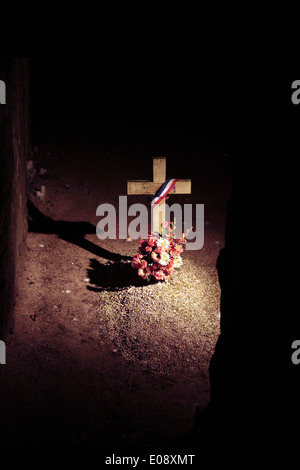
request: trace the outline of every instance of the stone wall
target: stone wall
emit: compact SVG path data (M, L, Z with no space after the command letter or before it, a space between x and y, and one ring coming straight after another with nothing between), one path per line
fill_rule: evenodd
M6 104L0 104L0 339L5 339L7 333L14 325L14 307L18 293L18 277L24 263L25 243L27 228L26 209L27 189L26 164L29 147L29 60L22 58L0 60L0 79L6 83Z

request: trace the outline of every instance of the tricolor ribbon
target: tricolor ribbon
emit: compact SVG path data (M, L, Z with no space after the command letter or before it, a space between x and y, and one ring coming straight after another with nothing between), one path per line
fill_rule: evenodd
M179 179L167 179L158 190L150 200L152 206L159 204L163 199L167 197L168 194L175 185L178 180Z

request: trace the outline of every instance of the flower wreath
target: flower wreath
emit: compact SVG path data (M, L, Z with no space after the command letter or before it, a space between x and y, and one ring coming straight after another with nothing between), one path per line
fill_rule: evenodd
M171 222L170 225L166 221L161 224L162 230L162 234L152 233L147 240L140 240L138 252L133 258L132 263L132 267L137 269L138 275L145 279L150 280L152 276L158 281L164 281L168 280L173 276L174 272L180 269L182 264L182 259L181 255L184 250L184 246L186 242L185 235L184 233L181 239L175 239L174 233L175 229L175 222Z

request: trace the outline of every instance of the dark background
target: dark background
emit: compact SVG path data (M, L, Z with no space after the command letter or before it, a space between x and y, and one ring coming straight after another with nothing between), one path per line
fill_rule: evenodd
M275 429L275 442L280 441L282 432L288 442L289 413L298 415L295 407L298 375L290 360L290 345L297 335L295 315L289 306L290 298L285 286L293 254L289 252L288 229L285 223L295 201L294 191L297 184L293 182L300 110L291 103L291 83L296 79L288 38L281 28L284 19L278 15L267 34L259 23L253 31L249 25L240 23L237 32L219 36L217 40L208 38L185 43L178 47L176 43L163 47L149 48L126 52L120 48L109 57L100 54L80 56L32 58L32 141L38 138L45 128L55 133L58 138L69 138L72 133L93 139L143 136L149 139L180 145L189 138L203 146L219 147L232 158L233 175L232 196L229 206L226 230L226 245L220 256L218 267L222 291L221 322L222 332L211 366L212 402L217 404L217 426L230 415L244 416L254 428L249 433L256 433L260 422ZM232 384L229 395L225 392L228 379ZM231 392L236 385L236 395Z
M298 245L296 224L298 219L298 141L300 109L291 103L291 84L297 77L294 49L284 29L285 18L278 9L265 16L253 11L237 21L219 18L215 26L219 33L198 34L200 23L192 35L179 31L153 42L154 30L145 46L137 34L131 46L123 44L121 36L114 45L108 36L106 43L79 54L42 54L31 57L31 141L33 145L48 134L62 141L79 134L88 139L104 139L142 135L147 138L179 145L188 138L208 146L212 143L231 155L233 171L232 196L229 204L225 246L217 263L222 292L221 307L221 333L211 365L212 415L201 431L213 439L208 430L223 429L232 422L242 421L246 423L246 440L259 432L263 442L278 446L296 445L299 433L298 370L291 362L291 343L299 337L297 308L292 302L297 295ZM238 438L235 428L229 430Z
M283 139L283 128L286 137L292 125L297 126L297 110L291 106L291 84L293 80L293 55L290 43L284 28L285 16L275 12L268 20L268 30L262 18L251 15L229 22L219 18L210 34L201 34L201 30L191 34L180 29L158 37L154 33L145 41L144 36L122 41L102 43L84 53L59 55L45 54L31 57L31 106L33 139L50 126L59 135L74 132L101 138L108 135L145 133L161 139L180 139L187 135L205 142L213 139L214 144L222 146L229 151L239 150L248 145L266 144L279 138Z
M165 136L169 134L176 139L176 133L189 132L204 138L207 133L217 132L217 136L226 137L234 118L238 122L237 115L245 115L245 107L253 106L253 89L258 87L252 83L251 63L253 63L255 50L248 51L249 44L247 38L239 37L208 44L203 41L189 43L181 50L177 50L176 45L166 49L163 42L161 49L157 44L152 48L126 52L119 50L110 53L90 55L67 55L63 57L32 57L32 114L33 132L45 128L45 124L52 124L57 131L67 128L70 132L77 125L77 130L86 131L103 136L109 131L120 132L153 132ZM265 91L268 85L262 81L259 86Z

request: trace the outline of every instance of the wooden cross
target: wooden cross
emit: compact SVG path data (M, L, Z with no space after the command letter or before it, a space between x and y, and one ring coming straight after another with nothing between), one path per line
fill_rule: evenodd
M127 195L154 195L159 188L166 180L166 157L155 157L153 160L153 181L141 180L127 181ZM161 223L165 221L165 198L161 202L153 207L152 222L152 226L151 231L161 233ZM171 190L169 194L191 194L191 179L179 179Z

